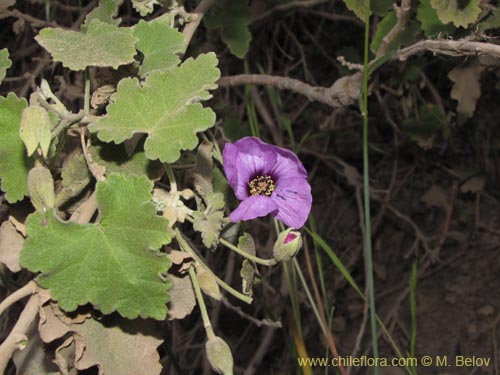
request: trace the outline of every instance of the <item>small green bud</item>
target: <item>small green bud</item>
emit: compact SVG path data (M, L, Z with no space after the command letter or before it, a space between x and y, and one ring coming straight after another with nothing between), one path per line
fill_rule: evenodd
M20 136L26 147L28 156L32 155L39 146L44 157L46 158L48 153L51 141L51 124L48 112L43 107L37 106L32 106L25 108L22 114L20 128Z
M27 183L29 195L33 205L37 211L44 213L46 210L54 207L55 199L53 178L50 171L46 168L41 166L37 166L30 170Z
M273 250L273 257L279 262L284 262L288 261L295 256L302 246L302 238L300 233L291 229L287 229L280 234L274 245Z
M216 336L216 337L209 339L206 343L206 351L208 360L213 370L218 373L222 375L233 375L233 359L230 348L226 342L221 338Z

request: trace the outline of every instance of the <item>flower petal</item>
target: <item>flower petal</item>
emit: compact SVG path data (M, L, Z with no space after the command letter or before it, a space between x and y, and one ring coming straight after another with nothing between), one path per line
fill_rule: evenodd
M309 215L311 209L312 203L311 187L305 178L287 178L279 180L276 189L271 196L271 199L278 205L278 211L276 217L278 219L291 228L298 229L304 225Z
M254 137L245 137L232 144L226 144L223 153L224 170L228 179L229 184L233 189L237 198L243 200L249 196L248 189L248 183L256 174L267 174L276 162L277 155L272 146L266 144Z
M234 222L242 220L248 220L256 218L265 216L270 213L276 213L278 207L276 203L269 197L265 196L255 195L243 200L240 204L237 209L233 211L230 215L230 219Z
M276 149L277 157L276 162L269 173L277 180L288 178L293 178L300 177L307 178L307 173L303 165L296 155L292 152L283 148L275 147Z

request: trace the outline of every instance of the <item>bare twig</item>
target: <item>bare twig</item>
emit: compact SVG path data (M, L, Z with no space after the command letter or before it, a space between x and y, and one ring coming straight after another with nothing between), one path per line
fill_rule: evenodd
M330 87L319 87L310 85L299 80L287 77L258 74L244 74L222 77L218 83L221 86L235 86L249 84L266 85L275 87L281 90L288 90L305 96L312 100L318 101L334 107L343 107L354 103L357 99L359 95L361 82L361 73L357 73L339 79Z
M37 289L37 285L36 285L35 281L31 281L21 288L17 290L4 299L0 304L0 315L9 307L18 301L26 297L35 293Z
M191 15L193 16L193 20L184 27L183 33L185 42L185 46L183 54L185 53L195 32L200 24L202 19L207 12L212 6L215 2L215 0L202 0Z
M281 12L300 7L302 8L306 7L310 7L324 3L330 0L297 0L293 1L278 5L272 8L256 17L252 21L252 25L272 15L277 12Z
M500 45L493 44L491 43L479 42L468 39L462 39L460 40L424 40L402 49L395 55L393 59L398 59L403 61L416 54L421 52L428 51L437 54L452 56L488 55L500 58Z
M0 373L4 374L6 368L14 352L19 347L23 347L22 342L27 340L26 333L34 320L38 314L39 306L38 295L33 294L26 305L19 318L9 335L0 346Z
M382 40L381 44L376 54L376 58L383 56L388 50L390 45L401 32L405 30L411 7L410 0L402 0L401 6L394 5L397 17L396 24Z

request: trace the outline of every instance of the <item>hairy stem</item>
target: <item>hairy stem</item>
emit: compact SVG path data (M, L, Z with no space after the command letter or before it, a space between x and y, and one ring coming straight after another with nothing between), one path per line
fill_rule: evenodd
M220 238L220 243L221 243L228 248L234 251L240 255L251 261L256 263L259 264L267 266L273 266L277 264L277 261L274 259L263 259L252 255L232 244L228 241L222 238Z
M201 313L204 326L207 336L208 340L215 339L215 334L212 327L208 314L207 309L203 297L196 275L196 273L193 267L189 267L189 273L194 290Z
M4 313L5 310L18 301L26 297L35 293L37 289L36 283L32 280L24 286L13 293L4 299L0 304L0 315Z

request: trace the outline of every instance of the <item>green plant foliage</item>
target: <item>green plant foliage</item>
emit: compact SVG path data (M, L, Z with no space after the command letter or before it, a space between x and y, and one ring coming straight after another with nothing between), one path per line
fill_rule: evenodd
M426 37L433 37L441 33L448 34L452 34L455 30L455 26L451 23L444 24L439 18L437 13L435 9L431 6L431 0L421 0L418 6L417 11L417 19L420 21L422 30L424 31Z
M435 105L425 105L420 108L417 116L404 121L402 129L404 133L411 137L419 146L425 149L429 149L433 146L434 140L438 132L447 124L448 120L447 116L439 106Z
M43 213L52 208L54 208L55 197L54 190L54 181L50 170L42 166L36 166L28 173L28 182L27 180L29 194L31 201L36 210Z
M0 168L1 188L5 193L5 198L11 203L22 200L24 196L28 194L27 183L28 172L33 165L33 160L28 158L24 144L19 135L22 111L27 107L27 102L24 98L20 99L13 93L9 93L7 97L0 97Z
M143 17L144 17L151 13L154 9L154 4L159 5L160 3L156 0L132 0L132 4L135 10Z
M497 28L500 28L500 8L496 8L494 9L493 9L489 17L478 25L478 31L484 31Z
M91 181L91 176L89 171L83 154L74 154L71 158L61 173L62 181L62 190L57 194L55 205L58 207L67 201L67 200L80 194L83 190Z
M370 46L371 50L375 53L380 47L382 43L383 39L393 28L396 24L397 20L397 16L396 11L392 11L379 22L376 32L373 38ZM410 44L415 41L417 35L420 30L419 25L415 22L409 22L406 28L398 34L390 44L388 50L394 50L398 48L402 45L406 45Z
M170 26L167 20L157 18L153 21L149 22L142 20L136 25L135 36L139 39L135 48L144 54L144 59L139 70L139 75L144 76L154 70L164 70L175 66L179 64L180 60L177 54L183 50L184 42L183 35L175 29Z
M89 24L93 19L97 19L102 22L116 26L120 24L122 18L115 18L117 15L119 7L122 4L123 0L99 0L98 6L88 13L82 26L82 30L86 32Z
M366 10L366 0L344 0L344 2L348 9L352 11L359 18L364 22L366 17L365 8Z
M44 157L47 157L51 141L51 132L52 126L49 114L42 106L28 106L23 112L21 117L20 132L20 136L26 147L28 156L32 155L39 146Z
M66 67L72 70L82 70L89 66L108 67L116 68L121 65L128 64L134 61L136 39L133 34L133 29L129 28L120 28L114 25L108 24L103 22L98 19L93 19L88 25L86 32L77 32L60 28L48 28L42 29L36 39L38 43L44 47L52 56L55 61L59 61Z
M107 107L108 116L89 126L90 130L98 133L98 137L101 141L120 143L132 137L134 133L148 133L144 147L146 156L151 160L159 159L163 162L173 163L179 158L181 150L190 150L196 147L198 140L196 133L210 128L215 123L215 113L209 108L203 108L199 101L211 99L211 94L207 91L217 87L215 83L220 78L220 72L216 66L218 61L214 53L202 54L196 59L189 58L181 66L162 72L158 71L152 72L147 76L143 85L136 79L127 78L120 81L114 98L114 102Z
M220 2L218 6L214 7L213 11L203 18L206 27L210 29L220 29L222 41L226 44L233 55L239 58L244 58L249 48L252 37L248 27L251 20L251 15L247 0L231 0L224 2Z
M389 11L393 9L393 5L394 1L392 0L371 0L370 7L371 11L375 14L381 16L386 16Z
M469 0L465 6L462 1L456 0L431 0L431 5L436 11L439 18L444 25L451 22L456 26L459 27L461 26L465 28L470 24L476 22L482 9L479 6L480 0Z
M211 248L217 245L219 234L222 228L228 221L224 216L224 196L219 193L208 192L205 198L206 208L204 211L197 211L193 212L193 216L194 220L193 224L193 228L197 231L201 232L203 244L208 248Z
M149 179L153 180L159 178L161 174L161 164L157 161L151 161L145 156L145 152L141 149L136 150L132 155L128 156L123 144L118 144L97 142L89 148L90 153L94 162L105 167L106 169L106 174L108 175L114 172L126 175L147 175Z
M9 58L9 54L8 50L5 48L1 50L0 51L0 83L2 82L6 75L6 73L7 69L11 67L12 63L12 62Z
M28 238L25 242L21 255L21 265L34 272L42 272L38 279L39 284L50 289L53 297L65 311L73 311L80 305L90 302L105 314L116 311L126 318L149 317L161 320L165 318L167 312L168 290L171 284L160 275L169 269L170 261L165 255L157 251L162 245L169 243L171 239L167 231L168 221L164 218L156 215L156 208L151 202L151 191L154 184L145 177L128 177L118 174L112 174L106 182L99 182L96 189L100 220L98 224L81 224L61 221L51 209L46 215L39 213L30 215L26 223Z

